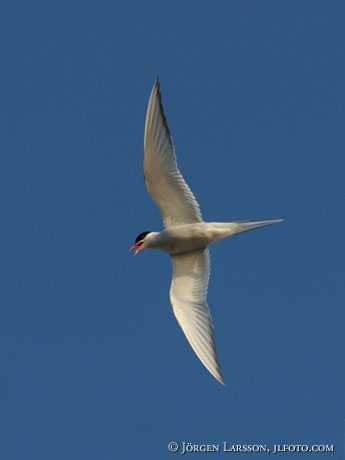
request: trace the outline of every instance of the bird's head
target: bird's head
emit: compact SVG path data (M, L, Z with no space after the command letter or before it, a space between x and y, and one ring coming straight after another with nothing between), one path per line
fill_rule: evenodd
M135 242L129 249L134 251L134 254L132 255L137 255L140 251L146 247L149 240L148 235L149 235L153 232L147 231L141 233L136 237Z

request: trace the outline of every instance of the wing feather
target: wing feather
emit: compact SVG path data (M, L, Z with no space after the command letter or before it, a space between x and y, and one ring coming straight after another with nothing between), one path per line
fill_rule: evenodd
M220 383L224 384L217 356L214 338L214 328L209 308L207 302L207 293L210 269L208 249L172 256L173 272L172 281L170 291L170 298L174 314L192 348L202 363L208 370Z
M149 101L146 116L144 138L144 173L145 183L149 194L160 209L164 224L167 227L174 225L202 222L202 218L200 209L196 199L191 190L178 169L176 159L174 146L163 108L158 79L154 84Z

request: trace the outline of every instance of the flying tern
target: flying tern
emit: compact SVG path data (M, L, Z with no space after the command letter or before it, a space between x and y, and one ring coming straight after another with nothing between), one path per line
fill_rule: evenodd
M171 256L172 266L172 280L170 290L170 300L175 317L196 355L215 379L224 384L217 356L214 337L214 327L207 301L207 293L210 270L210 259L208 247L211 243L244 232L280 222L282 219L259 221L227 222L204 222L197 200L178 169L174 146L163 108L159 82L157 78L151 92L147 109L144 134L144 177L147 190L160 210L165 228L161 231L146 231L138 234L132 247L135 255L144 249L159 249L166 252Z

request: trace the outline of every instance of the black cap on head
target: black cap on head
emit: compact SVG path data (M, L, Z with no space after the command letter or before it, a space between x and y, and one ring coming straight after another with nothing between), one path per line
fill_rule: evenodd
M137 243L141 241L145 238L147 234L151 233L150 231L147 231L143 232L136 237L135 243Z

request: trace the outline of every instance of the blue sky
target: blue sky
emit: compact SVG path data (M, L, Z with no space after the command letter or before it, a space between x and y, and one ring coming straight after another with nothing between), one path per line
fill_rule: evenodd
M0 458L8 460L24 460L174 458L167 450L169 440L197 442L334 443L338 453L309 456L315 458L344 459L344 312L345 274L343 253L344 221L344 147L345 7L343 2L297 1L234 2L226 2L86 2L4 2L1 7L0 142L1 255L0 328ZM142 169L144 114L154 77L159 75L167 117L175 142L180 167L199 200L206 221L284 217L283 224L223 241L212 247L212 273L208 299L215 320L217 345L227 387L219 385L197 361L177 325L169 305L170 263L166 255L151 251L133 259L127 249L140 231L161 229L160 215L144 189ZM212 458L229 458L219 453Z

